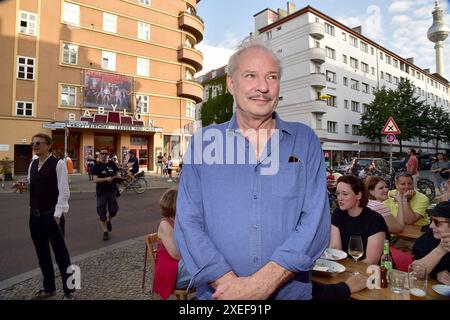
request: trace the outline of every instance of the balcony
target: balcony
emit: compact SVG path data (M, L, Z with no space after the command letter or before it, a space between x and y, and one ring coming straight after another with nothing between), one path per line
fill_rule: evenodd
M204 27L204 23L200 20L200 18L193 15L187 12L181 12L180 16L179 17L179 27L191 33L195 36L197 43L201 42L203 38Z
M308 24L309 29L309 33L311 36L312 37L318 40L320 40L324 38L324 34L325 28L323 24L317 22L313 22Z
M325 62L325 49L321 48L310 48L309 51L309 56L310 60L316 63L321 64Z
M308 82L311 86L312 87L316 89L322 89L326 87L326 81L325 74L321 73L311 73L308 77Z
M203 99L203 87L199 84L197 82L191 81L183 80L177 83L177 95L183 97L195 100L196 103L200 103Z
M178 60L189 64L195 68L196 72L198 72L203 69L202 68L203 60L203 56L201 52L195 49L184 47L180 47L178 50Z
M327 108L326 101L322 100L312 100L305 103L304 102L304 107L302 107L302 111L314 113L322 114L327 112Z
M327 130L321 129L316 129L314 130L316 134L319 138L319 139L323 139L327 138L327 132L328 134Z

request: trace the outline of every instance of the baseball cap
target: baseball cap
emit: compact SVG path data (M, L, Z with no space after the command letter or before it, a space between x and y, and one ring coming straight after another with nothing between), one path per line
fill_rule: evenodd
M434 208L428 209L427 208L427 213L431 216L436 216L441 217L450 218L450 201L445 201L437 204Z

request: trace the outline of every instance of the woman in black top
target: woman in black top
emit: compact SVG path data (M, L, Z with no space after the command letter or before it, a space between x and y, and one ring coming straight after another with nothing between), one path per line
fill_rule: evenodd
M354 176L347 175L340 177L337 181L337 189L336 193L338 201L339 208L336 208L332 216L332 223L330 244L330 248L348 251L348 245L350 236L355 235L361 236L363 242L364 254L361 258L364 263L371 264L378 264L383 252L384 241L389 235L387 226L381 215L366 207L368 200L368 195L361 180Z

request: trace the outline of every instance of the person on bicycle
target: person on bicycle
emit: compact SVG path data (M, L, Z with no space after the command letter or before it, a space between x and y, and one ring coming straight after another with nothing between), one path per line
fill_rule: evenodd
M111 221L113 217L115 217L119 209L116 197L117 197L117 188L113 180L114 177L119 177L120 176L118 167L114 162L108 159L108 152L106 148L101 148L99 156L99 160L95 165L93 169L93 180L96 184L97 210L103 231L103 240L109 240L109 234L112 230L112 226Z
M134 175L139 172L139 165L135 150L130 150L129 153L129 157L127 165L129 169L128 171L128 175L130 178L130 180L128 181L132 182L134 179Z
M412 175L406 172L398 174L395 178L395 183L396 189L389 191L389 198L383 202L390 210L393 216L397 217L398 207L402 206L405 224L414 224L420 226L425 226L429 224L429 218L426 212L429 205L429 200L427 196L415 190L414 189L413 179ZM394 199L398 192L403 196L402 201L398 202Z

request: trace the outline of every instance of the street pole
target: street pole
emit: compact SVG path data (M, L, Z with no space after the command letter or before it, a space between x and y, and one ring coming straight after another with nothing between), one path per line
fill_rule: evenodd
M68 129L67 122L64 127L65 131L64 137L65 135L64 142L64 160L66 163L67 153L67 145L68 133Z
M392 144L391 142L390 147L390 157L389 166L390 170L389 171L391 175L392 173L392 147L393 149Z

